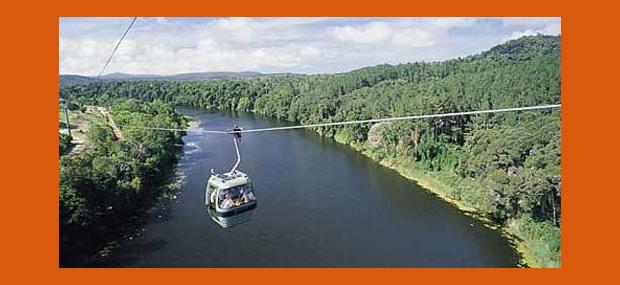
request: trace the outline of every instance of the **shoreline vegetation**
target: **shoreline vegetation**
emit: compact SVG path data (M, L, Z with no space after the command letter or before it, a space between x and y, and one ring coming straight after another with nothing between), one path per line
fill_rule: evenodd
M424 170L417 167L415 162L408 158L399 158L391 156L384 157L376 152L377 148L372 146L367 142L361 143L349 142L339 136L335 136L334 140L339 143L346 145L363 155L385 167L393 170L403 177L413 181L427 191L434 194L438 198L443 200L451 204L465 214L481 221L485 226L498 231L510 242L512 247L520 255L519 266L523 267L538 268L559 268L560 264L549 257L551 255L548 242L541 242L539 234L532 237L532 234L525 232L524 228L532 227L535 222L530 219L517 218L506 221L504 225L490 219L483 209L481 209L476 205L451 196L455 189L445 179L459 179L452 174L447 177L441 177L444 173ZM481 189L482 185L477 185L473 187Z
M518 236L510 226L503 226L491 220L485 216L483 211L473 205L449 196L450 191L450 187L441 181L431 173L420 170L415 168L415 162L407 161L402 161L392 158L381 159L371 152L367 150L363 144L350 143L341 139L337 136L333 139L339 143L350 147L357 152L378 163L384 167L394 170L401 176L414 182L426 191L434 194L437 198L447 202L458 209L464 214L481 221L483 225L494 230L498 230L511 244L512 248L519 254L520 259L518 266L523 267L539 268L542 267L537 258L527 245L527 242Z
M129 222L125 224L120 228L116 237L106 241L104 246L99 250L93 252L84 264L87 267L114 267L114 253L122 246L124 241L140 237L146 230L146 224L150 221L160 221L166 219L172 202L177 199L185 176L180 170L177 163L170 172L171 173L164 184L159 187L161 194L156 197L153 202L142 211L136 213L135 215L128 218ZM179 160L183 154L180 148L177 157Z
M206 110L241 111L301 124L311 124L421 114L447 113L561 103L560 37L537 35L512 40L475 55L439 62L373 66L338 74L294 75L274 77L183 82L177 81L105 81L86 84L60 84L60 95L68 102L83 105L107 106L119 100L161 101L175 106L190 106ZM561 256L561 125L560 110L537 111L438 118L423 120L315 128L318 134L357 148L374 160L397 170L404 176L412 177L426 188L470 214L475 213L501 227L506 236L513 236L517 249L530 267L559 267Z
M120 130L112 128L110 118L93 116L93 119L83 123L80 129L86 146L79 152L74 152L60 156L60 195L59 199L60 227L60 267L72 267L97 266L123 238L133 238L131 232L141 225L146 213L150 211L164 199L169 196L176 175L177 165L181 149L183 132L160 132L138 128L126 130L121 136ZM162 102L147 102L123 99L108 105L115 121L122 125L129 125L141 127L164 126L171 128L186 128L186 120L167 104Z

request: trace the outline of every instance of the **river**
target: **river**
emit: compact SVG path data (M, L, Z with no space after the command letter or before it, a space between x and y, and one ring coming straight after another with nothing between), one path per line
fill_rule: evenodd
M178 166L185 177L179 193L164 215L156 217L147 222L139 236L123 242L112 258L114 266L127 267L516 267L518 262L518 257L508 240L497 231L484 226L482 222L464 214L453 206L408 180L351 149L328 138L323 138L307 130L291 130L275 132L245 134L241 140L242 162L239 169L251 176L259 206L254 210L250 221L230 228L224 229L211 220L204 205L205 183L212 168L220 172L227 171L236 159L232 138L228 135L189 133L184 137L183 156ZM192 109L182 110L197 121L193 125L193 129L226 129L237 123L247 129L285 125L289 123L243 114L234 117L226 113L207 113Z

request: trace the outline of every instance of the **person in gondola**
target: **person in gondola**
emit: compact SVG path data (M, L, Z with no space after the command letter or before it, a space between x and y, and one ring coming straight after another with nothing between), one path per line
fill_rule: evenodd
M245 186L243 191L242 192L242 197L243 203L248 203L254 200L255 199L250 187Z
M221 206L222 209L227 209L233 206L234 204L234 202L230 194L226 194L226 198L222 201Z

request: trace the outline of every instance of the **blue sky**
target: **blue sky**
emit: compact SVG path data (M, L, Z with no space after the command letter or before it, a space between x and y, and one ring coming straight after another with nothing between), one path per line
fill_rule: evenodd
M486 50L495 45L525 35L544 34L559 35L561 30L561 18L166 18L139 18L120 47L105 73L118 72L148 74L169 74L206 71L242 71L310 73L330 73L343 72L366 66L388 63L395 64L419 61L434 61L470 55ZM59 18L59 73L64 74L96 75L101 68L116 43L132 18Z

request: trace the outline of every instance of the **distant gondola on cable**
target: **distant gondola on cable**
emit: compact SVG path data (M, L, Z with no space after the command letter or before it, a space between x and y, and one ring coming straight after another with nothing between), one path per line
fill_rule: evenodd
M237 156L237 161L229 172L219 174L211 170L212 175L208 178L205 194L205 201L209 214L214 221L224 228L232 226L249 220L251 213L257 206L257 202L250 179L247 174L237 170L241 160L239 146L241 135L239 132L243 129L236 126L227 132L233 135L233 139Z

